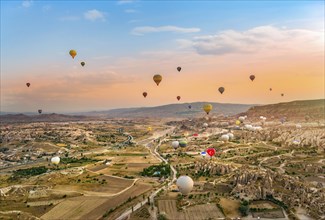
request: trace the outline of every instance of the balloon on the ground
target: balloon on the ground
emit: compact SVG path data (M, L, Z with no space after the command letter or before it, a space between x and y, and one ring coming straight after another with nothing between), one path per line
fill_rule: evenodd
M60 160L60 157L56 156L51 158L51 163L56 165L59 164Z
M154 75L153 78L154 81L157 85L158 86L162 80L162 76L158 74L156 75Z
M193 188L194 183L192 179L188 176L181 176L177 179L176 184L180 192L184 195L188 195L191 191Z
M209 113L213 108L211 104L206 104L203 106L203 109L208 115Z

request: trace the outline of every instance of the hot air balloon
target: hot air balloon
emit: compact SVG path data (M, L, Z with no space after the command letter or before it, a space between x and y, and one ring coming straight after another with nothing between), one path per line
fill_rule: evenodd
M272 91L272 88L269 88L270 91Z
M187 133L186 131L183 135L186 137L189 135L188 131Z
M284 95L282 92L281 94L282 98Z
M154 74L153 79L157 85L158 86L162 80L162 76L158 74L156 75L155 76Z
M212 109L213 108L211 104L205 104L203 107L203 109L208 115L209 113Z
M208 127L208 123L203 123L203 127L206 127L204 128Z
M300 124L296 124L296 128L299 129L302 127Z
M177 97L178 102L181 98L180 96L177 96Z
M149 132L153 129L149 126L147 129L148 132L149 130Z
M26 83L26 86L29 87L30 87L30 83Z
M229 133L227 134L230 140L233 140L234 138L234 134L233 133Z
M204 151L202 152L201 153L202 157L205 157L206 156L206 152Z
M237 119L242 123L243 123L245 119L245 117L243 116L241 116Z
M237 120L236 119L236 123L235 121L236 125L240 125L241 123L241 121Z
M248 130L252 130L253 128L253 126L248 124L244 126L246 127L245 128Z
M222 95L225 90L224 87L219 87L218 91L219 91Z
M188 108L191 109L193 107L190 105L188 105Z
M222 135L220 139L225 142L228 142L229 140L229 136L227 134L223 134L225 135Z
M51 158L51 163L57 165L58 165L60 161L60 157L56 156Z
M74 59L74 58L77 54L78 53L74 50L70 50L69 52L70 56Z
M215 155L216 151L214 148L208 148L206 151L209 156L211 157Z
M182 68L181 67L177 67L178 72L180 72Z
M147 92L143 92L144 99L145 98L147 97Z
M255 77L255 75L250 75L250 77L249 77L251 81L254 81Z
M41 114L42 112L41 108L40 110L39 108L38 113Z
M81 62L81 66L85 66L85 62Z
M300 143L300 141L298 140L293 140L293 144L295 145L299 145Z
M180 142L179 140L179 146L182 147L186 147L187 146L187 142L185 140L181 140Z
M192 179L188 176L181 176L177 179L176 184L180 192L184 195L188 195L191 191L193 188L194 183Z
M173 141L172 143L172 147L175 149L179 147L179 142L177 141Z

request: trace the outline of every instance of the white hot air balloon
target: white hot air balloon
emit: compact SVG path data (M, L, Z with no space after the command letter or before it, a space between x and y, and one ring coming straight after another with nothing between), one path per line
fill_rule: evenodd
M302 127L300 124L296 124L296 128L299 129Z
M252 130L252 127L254 126L247 124L246 123L245 128L248 130Z
M221 136L221 140L225 142L228 142L229 140L229 136L226 134L225 134Z
M243 123L246 118L243 116L241 116L237 119L242 123Z
M293 140L293 144L295 145L299 145L300 143L300 141L298 140Z
M60 157L56 156L51 158L51 163L57 165L58 165L60 161Z
M188 176L181 176L177 179L176 184L180 192L184 195L188 195L191 191L193 188L194 183L192 179Z
M175 149L179 147L179 142L177 141L173 141L172 143L172 147Z
M204 123L203 126L204 128L208 127L208 123Z
M235 134L231 133L226 134L228 135L230 140L233 140L234 139L234 135Z

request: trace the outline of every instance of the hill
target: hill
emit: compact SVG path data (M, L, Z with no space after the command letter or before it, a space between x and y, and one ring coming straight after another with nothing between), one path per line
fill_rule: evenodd
M193 103L171 104L167 105L152 107L128 108L114 109L106 111L99 111L83 113L84 115L93 116L100 116L110 118L116 118L114 117L123 118L151 117L158 118L174 118L195 117L204 115L203 111L202 106L209 102L197 102ZM244 112L254 105L244 104L237 104L215 103L209 103L213 105L213 109L210 114L215 115L221 114L228 115L235 115L239 113ZM187 108L191 104L191 109Z
M321 99L317 100L302 100L282 103L265 105L261 106L255 106L251 107L248 111L238 115L246 115L251 118L256 117L262 116L270 118L272 117L277 118L287 117L288 120L325 120L325 99Z
M34 115L16 114L12 114L0 115L0 121L1 123L18 122L51 122L70 121L74 121L89 120L93 118L85 116L84 116L57 114L54 113L50 114Z

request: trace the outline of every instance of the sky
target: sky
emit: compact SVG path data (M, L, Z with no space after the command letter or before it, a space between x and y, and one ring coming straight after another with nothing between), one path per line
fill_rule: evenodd
M157 106L167 104L201 101L226 103L263 104L312 99L323 99L325 94L324 51L324 1L160 1L156 0L78 1L23 1L1 0L1 80L0 111L13 112L33 112L41 108L45 112L71 112L101 110L128 107ZM153 78L154 74L160 74L163 78L159 86L154 83ZM71 49L77 50L77 55L73 60L69 53ZM217 90L222 86L226 91L221 95ZM253 82L248 78L252 73L256 77ZM149 93L145 99L142 95L143 91ZM87 64L83 68L79 63L83 61ZM181 72L176 71L178 66L182 67ZM30 87L25 86L27 82L31 83ZM180 102L175 98L181 96Z

